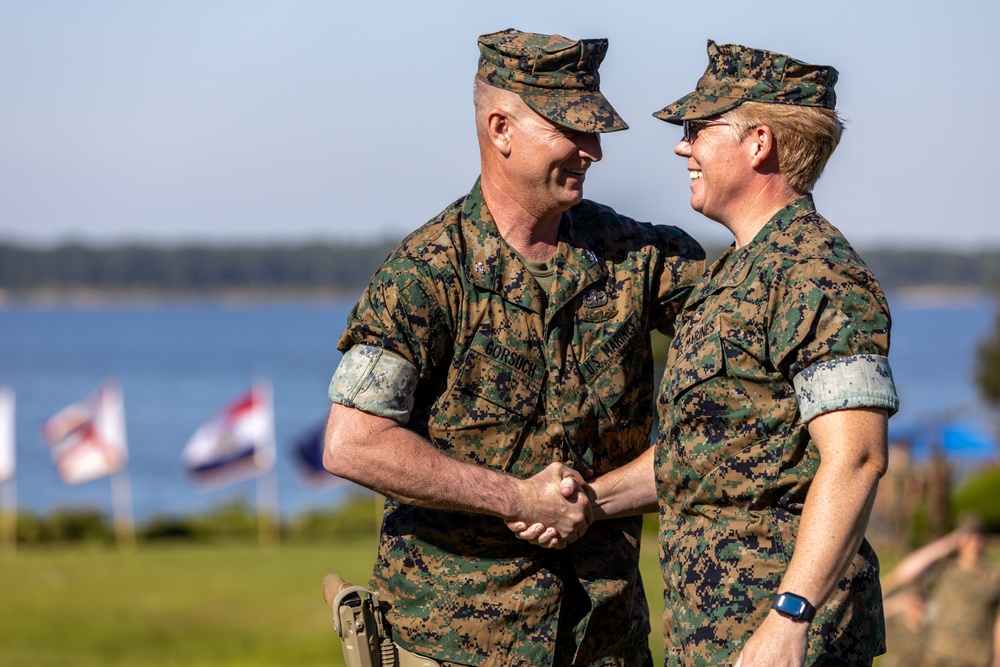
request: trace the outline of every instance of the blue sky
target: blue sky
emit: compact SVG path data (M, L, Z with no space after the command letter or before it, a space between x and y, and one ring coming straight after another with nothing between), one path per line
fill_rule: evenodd
M839 69L838 106L849 127L815 192L819 209L859 247L1000 248L1000 223L989 193L997 190L1000 135L993 127L1000 89L993 81L1000 2L972 1L889 3L852 0L837 2L576 2L342 2L331 0L86 0L0 0L0 239L46 245L72 240L106 245L125 241L239 243L397 239L470 189L478 170L471 102L477 35L509 27L574 37L609 37L610 49L602 69L602 88L632 129L604 137L604 160L588 174L586 195L639 219L679 225L705 243L728 243L726 231L689 209L685 162L671 153L680 131L649 114L691 90L706 65L707 38L778 51Z

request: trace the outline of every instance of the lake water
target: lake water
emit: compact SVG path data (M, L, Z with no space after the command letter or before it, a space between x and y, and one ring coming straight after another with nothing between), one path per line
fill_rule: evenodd
M105 377L118 378L124 392L134 510L138 521L155 515L192 513L234 500L255 501L256 485L248 480L217 491L201 491L190 482L180 464L180 452L199 424L247 390L255 378L268 378L273 386L280 508L283 516L334 505L351 487L317 489L302 482L292 452L296 440L323 420L328 407L327 384L341 357L335 348L352 303L176 304L68 306L8 306L0 309L0 383L16 390L17 494L19 508L45 513L59 507L97 507L110 513L111 493L108 478L70 487L60 483L40 431L41 424L58 410L92 392ZM958 411L983 417L987 412L978 402L973 377L976 345L990 333L996 314L996 302L984 298L932 304L890 298L894 321L891 363L903 405L892 427Z

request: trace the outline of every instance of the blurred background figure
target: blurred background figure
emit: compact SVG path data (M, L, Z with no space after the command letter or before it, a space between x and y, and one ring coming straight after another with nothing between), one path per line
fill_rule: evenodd
M887 638L888 655L883 665L918 665L922 667L1000 667L1000 658L996 650L1000 643L1000 571L985 559L985 537L981 519L975 515L961 516L958 529L907 555L883 581L883 594L886 599L887 626L892 626L892 635ZM920 593L908 589L927 585L929 591L926 607Z

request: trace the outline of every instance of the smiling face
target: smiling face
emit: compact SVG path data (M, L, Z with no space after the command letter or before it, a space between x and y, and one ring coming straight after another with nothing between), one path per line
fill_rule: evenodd
M691 181L691 206L702 214L727 226L737 220L739 215L746 211L745 197L753 171L744 142L736 138L731 127L716 118L690 133L675 146L674 153L687 159L687 166Z
M560 214L581 201L586 173L592 163L602 158L599 134L576 131L554 124L522 104L511 116L510 149L507 166L510 180L517 185L518 198L523 206L543 217Z

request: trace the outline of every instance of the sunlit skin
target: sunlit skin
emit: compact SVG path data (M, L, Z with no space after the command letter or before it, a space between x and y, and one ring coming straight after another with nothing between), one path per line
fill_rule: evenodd
M674 147L675 154L686 159L691 181L691 194L690 203L693 209L718 222L726 224L744 212L743 198L753 173L744 156L744 141L738 141L734 136L733 131L728 125L711 125L701 128L692 143L683 138Z
M537 260L547 260L554 252L562 213L582 201L587 169L603 157L599 134L576 131L555 124L536 113L516 97L512 104L491 110L487 116L487 136L492 149L483 152L482 187L487 204L504 239L525 256Z
M600 161L603 157L599 135L572 130L555 124L526 108L522 113L512 117L515 130L512 135L509 169L510 181L518 185L526 206L534 204L539 212L539 221L545 221L547 211L552 211L551 216L558 216L582 200L586 173L592 163Z
M787 183L780 172L773 134L769 127L762 125L750 129L742 139L738 139L731 128L718 118L709 120L722 123L702 127L691 141L684 138L675 146L674 153L686 159L691 183L691 206L705 216L722 224L733 233L735 246L740 247L749 243L766 223L772 214L799 196Z

